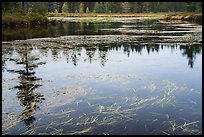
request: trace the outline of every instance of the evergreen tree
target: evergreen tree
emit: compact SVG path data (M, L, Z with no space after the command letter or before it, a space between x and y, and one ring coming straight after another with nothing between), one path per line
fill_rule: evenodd
M32 2L32 7L31 11L33 12L42 13L40 14L47 12L48 11L47 8L47 3L45 2Z
M65 2L62 7L62 13L67 13L68 11L68 6L67 2Z
M93 13L98 13L99 11L99 3L97 2L95 2Z
M195 10L195 3L193 2L187 2L187 12L194 12Z
M120 12L125 13L129 13L130 7L129 6L129 2L122 2L121 5L121 9L122 11Z
M202 12L202 2L196 2L195 7L195 11L198 12Z
M84 4L81 2L79 6L79 13L84 13Z
M77 11L77 12L82 13L86 12L91 11L95 13L139 13L148 12L146 13L153 12L202 12L202 2L2 2L2 13L11 13L9 14L18 13L37 12L41 14L43 13L50 12L56 12L55 10L60 13L63 12L68 12L73 13Z
M86 9L86 13L89 13L90 12L88 6Z
M55 13L56 13L57 15L58 11L56 8L54 12Z
M129 2L129 13L137 13L138 11L138 7L137 2Z
M54 9L51 9L55 12L56 9L58 13L59 10L60 12L60 6L59 2L53 2L52 6L53 4L52 8ZM49 3L50 3L50 2L49 1Z
M120 2L111 2L110 5L111 5L111 9L112 13L121 13L121 6Z

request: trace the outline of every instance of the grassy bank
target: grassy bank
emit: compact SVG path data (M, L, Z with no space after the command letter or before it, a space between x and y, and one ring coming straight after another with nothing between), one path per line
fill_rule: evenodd
M177 20L186 21L193 22L202 23L202 13L170 13L168 14L167 14L160 19L163 20Z
M48 16L51 17L157 17L162 16L165 14L163 13L49 13Z
M202 13L198 13L180 12L162 12L160 13L120 13L122 14L118 13L50 13L49 12L48 17L111 17L109 18L114 17L155 17L161 20L179 20L184 21L195 22L202 23Z
M27 26L31 26L35 27L45 25L58 23L59 19L58 21L55 19L48 19L48 17L108 17L108 18L110 21L112 17L155 17L161 20L177 20L195 22L202 23L202 13L133 13L135 14L129 13L121 13L123 14L115 13L70 13L54 13L44 14L34 13L30 13L24 14L17 13L13 14L3 14L2 17L2 25L6 27L12 27Z
M2 26L7 27L12 27L27 26L31 26L36 27L44 25L53 24L57 23L56 20L48 20L47 15L43 14L36 13L32 13L22 14L18 13L10 14L6 13L8 14L3 14L2 17Z

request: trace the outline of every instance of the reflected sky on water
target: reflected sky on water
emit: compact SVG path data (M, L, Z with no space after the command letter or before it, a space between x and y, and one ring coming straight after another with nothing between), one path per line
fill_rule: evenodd
M180 43L148 44L123 43L101 44L93 47L84 45L79 46L72 49L60 48L43 48L39 46L25 45L20 46L3 45L2 50L2 125L3 134L202 134L202 104L201 94L202 92L202 44L198 43L190 43L186 45L180 45ZM118 22L116 23L108 23L104 26L98 23L98 28L94 28L94 23L83 23L80 29L79 23L75 23L61 24L57 26L53 26L53 30L47 30L36 36L42 37L68 35L105 33L111 35L114 33L129 35L142 35L147 32L141 31L138 33L128 30L121 31L120 27L134 30L147 27L146 30L152 28L163 31L165 27L171 30L178 30L173 27L173 23L166 25L156 22L152 24L148 22L130 23L125 24ZM35 37L35 34L29 36L20 36L20 39ZM11 36L2 34L6 41ZM178 31L178 35L186 35L187 32L181 34ZM102 32L103 27L112 31L107 30ZM156 32L151 31L149 35ZM181 26L179 30L183 30Z

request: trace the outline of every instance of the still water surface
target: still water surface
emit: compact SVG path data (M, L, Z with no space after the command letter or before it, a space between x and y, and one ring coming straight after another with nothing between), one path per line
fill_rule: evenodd
M202 134L202 71L202 38L200 39L202 31L202 26L197 24L175 23L166 23L157 21L141 20L133 21L129 22L83 23L70 22L38 30L34 33L27 35L29 33L20 33L11 30L12 34L5 35L7 30L2 30L3 34L2 39L6 41L31 38L69 36L78 35L97 35L99 39L105 35L127 35L140 36L137 43L131 41L122 43L99 44L95 46L81 45L70 49L62 48L54 48L48 47L44 48L34 45L15 45L3 44L2 51L2 134L96 134L162 134L188 134L193 135L198 134ZM168 37L180 38L184 35L186 39L172 42L168 42ZM187 39L194 39L191 43ZM156 36L162 36L158 40Z

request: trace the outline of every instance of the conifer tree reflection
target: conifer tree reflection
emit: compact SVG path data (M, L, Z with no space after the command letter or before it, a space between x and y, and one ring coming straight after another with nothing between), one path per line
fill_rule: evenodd
M196 54L201 53L202 47L202 45L198 44L200 45L194 45L184 46L180 46L180 49L184 51L183 52L182 55L187 56L188 62L188 66L189 64L190 68L193 68L195 57L196 59Z
M123 48L125 54L126 52L128 57L129 57L130 53L130 47L128 46L124 46L124 50Z
M103 46L99 46L99 54L100 62L104 67L106 60L106 59L108 48L107 47L102 45Z
M6 61L10 59L11 61L10 56L12 56L12 55L14 51L14 49L11 44L3 44L5 45L1 45L3 46L2 49L2 71L3 73L6 69Z
M56 61L60 58L59 55L59 53L60 49L58 48L53 48L52 50L51 48L52 59Z
M77 57L76 53L73 52L71 56L72 62L75 67L77 64Z
M86 51L86 54L88 59L91 65L92 61L93 56L94 57L96 49L96 47L85 47Z
M35 120L34 114L37 108L39 108L39 106L37 106L37 102L42 102L44 99L43 95L39 93L35 93L34 90L40 86L43 86L37 83L37 82L42 79L35 76L35 69L40 65L45 64L42 62L38 62L39 58L32 56L28 47L22 47L24 48L20 48L18 52L19 52L20 58L14 59L15 62L21 66L23 66L23 68L18 70L8 70L8 71L19 74L19 85L15 86L14 88L18 89L17 96L18 99L21 105L22 105L24 109L21 115L20 114L20 119L24 121L24 122L28 128L32 128L34 125L33 123Z
M193 68L194 62L197 54L201 53L202 49L202 44L186 45L181 46L183 45L178 46L178 44L146 44L140 44L142 45L137 44L133 44L129 46L125 44L121 45L115 45L111 47L107 48L110 50L115 50L117 51L121 49L122 46L123 48L124 53L126 53L129 58L130 54L130 51L135 52L141 54L145 48L148 54L155 52L159 52L159 51L164 49L164 47L171 48L172 52L177 48L180 47L180 50L183 51L182 55L187 57L188 62L188 66L189 64L190 68Z

